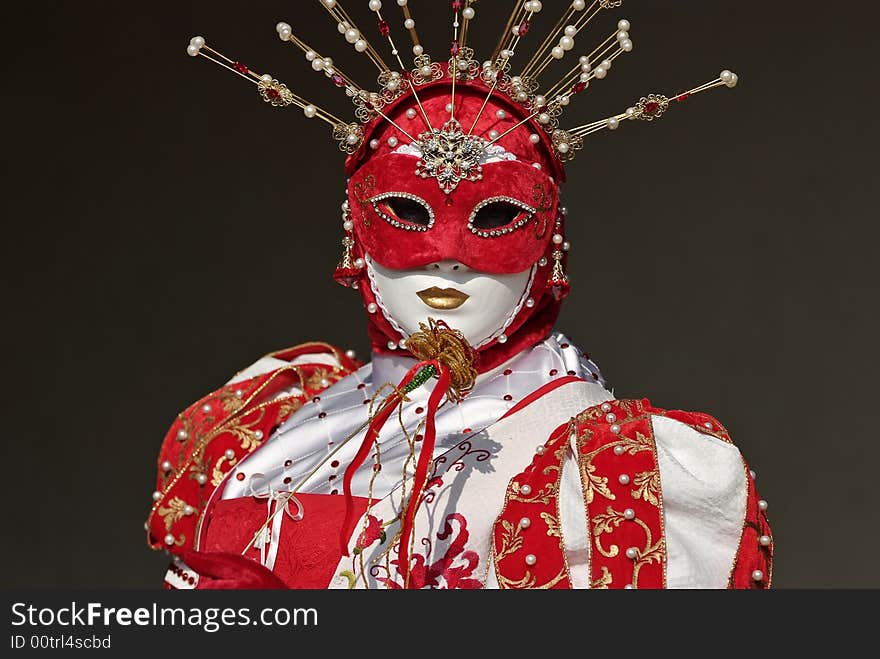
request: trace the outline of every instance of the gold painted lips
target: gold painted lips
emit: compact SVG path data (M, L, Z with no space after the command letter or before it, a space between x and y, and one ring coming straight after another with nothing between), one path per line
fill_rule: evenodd
M459 308L462 304L469 299L468 295L453 288L449 288L441 289L437 287L433 287L417 292L417 294L422 301L431 308L441 310L453 310Z

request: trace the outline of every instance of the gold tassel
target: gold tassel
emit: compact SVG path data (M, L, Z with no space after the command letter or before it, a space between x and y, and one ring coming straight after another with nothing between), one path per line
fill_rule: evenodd
M449 370L451 381L447 397L454 402L459 402L472 390L478 373L475 367L476 353L462 333L449 327L445 322L429 318L427 324L420 322L420 331L413 333L406 341L406 349L420 361L437 360Z

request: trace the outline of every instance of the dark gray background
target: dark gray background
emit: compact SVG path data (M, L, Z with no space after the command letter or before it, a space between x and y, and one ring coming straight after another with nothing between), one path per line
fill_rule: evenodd
M229 55L275 75L338 114L347 112L344 98L274 34L281 19L369 86L368 71L314 1L56 2L4 10L4 241L4 543L4 586L159 586L165 561L144 546L142 524L149 507L157 449L175 413L263 353L308 340L325 340L366 353L365 325L355 295L331 282L341 232L338 209L343 197L342 161L322 124L264 105L247 83L183 52L190 36L201 33ZM596 358L619 397L647 396L658 406L706 411L722 419L756 471L777 540L776 586L879 586L876 476L880 450L876 432L877 314L877 94L872 36L877 10L778 0L759 4L728 0L629 0L618 14L631 18L636 49L568 110L569 122L604 118L649 92L673 93L713 77L724 66L740 73L740 87L706 94L670 112L658 125L626 124L615 134L598 133L568 170L573 292L559 325ZM448 46L447 2L412 1L423 39L437 60ZM471 33L481 58L496 40L508 2L482 3ZM547 0L532 44L554 23L563 2ZM374 33L364 0L345 4L369 35ZM402 42L399 9L389 0L385 11ZM610 33L614 20L608 15L592 35Z

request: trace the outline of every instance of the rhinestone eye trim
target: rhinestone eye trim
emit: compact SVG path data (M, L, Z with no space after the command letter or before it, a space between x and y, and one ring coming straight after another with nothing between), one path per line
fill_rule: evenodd
M386 192L373 197L368 200L371 204L377 215L393 226L402 230L424 232L433 227L435 219L434 213L431 207L426 201L419 197L410 193L402 192ZM418 224L401 220L387 213L379 203L388 198L404 198L418 203L424 207L428 213L429 221L427 225Z
M501 236L512 232L520 228L529 222L536 212L536 209L515 198L504 196L499 196L486 199L479 203L473 210L469 218L468 229L476 235L482 238L492 238ZM495 202L505 202L520 208L527 213L526 215L515 221L507 225L493 229L481 229L474 226L473 223L478 212L483 208Z

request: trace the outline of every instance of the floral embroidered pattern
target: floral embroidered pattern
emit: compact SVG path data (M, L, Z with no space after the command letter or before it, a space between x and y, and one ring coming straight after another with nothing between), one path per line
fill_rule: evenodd
M633 484L636 488L632 490L631 495L634 499L641 499L653 505L659 507L660 503L660 475L658 470L637 473L633 479Z
M429 564L427 557L432 555L432 541L428 538L423 538L421 544L426 548L424 553L414 553L407 587L418 589L426 588L449 589L481 589L483 585L474 575L479 563L479 555L474 551L466 548L469 537L466 519L461 514L453 513L446 517L442 530L436 534L436 539L445 545L445 552L436 560ZM394 571L386 569L386 576L377 576L377 581L392 589L401 589L405 586L397 560L391 560ZM376 574L383 570L381 566L377 566Z

